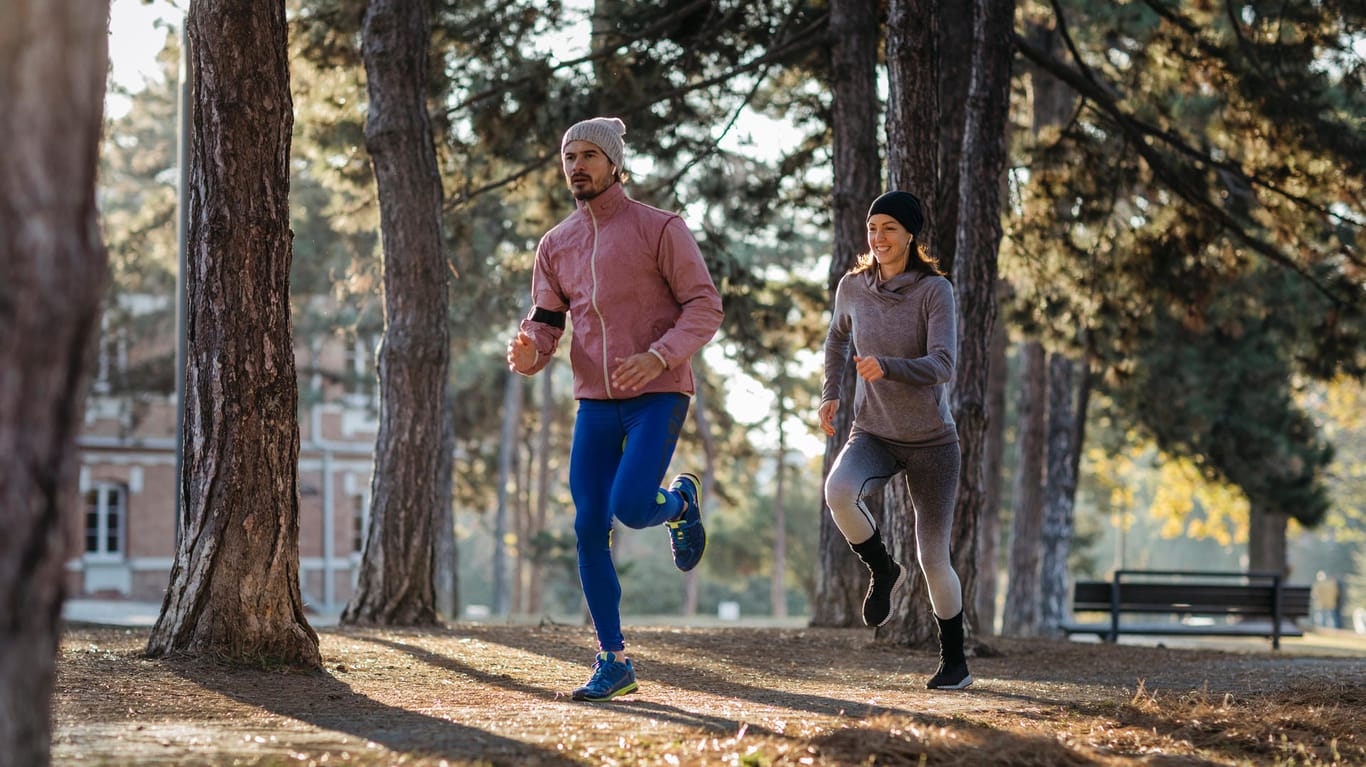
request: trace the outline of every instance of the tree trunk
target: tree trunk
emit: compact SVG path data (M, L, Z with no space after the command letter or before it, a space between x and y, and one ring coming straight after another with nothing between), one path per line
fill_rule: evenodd
M438 473L438 501L435 558L435 584L436 604L438 615L453 621L459 618L458 548L456 544L453 493L454 452L456 446L453 402L447 396L443 408L442 439L440 451L441 464Z
M449 500L441 494L444 439L441 416L432 418L432 409L445 403L449 358L446 266L442 253L441 222L442 193L425 93L430 33L427 3L396 0L371 0L366 11L362 39L369 103L365 128L366 147L372 159L379 195L384 259L385 330L378 357L381 398L370 518L356 592L341 615L344 624L429 625L437 622L434 585L436 524Z
M1256 508L1250 510L1248 554L1248 569L1252 571L1287 574L1287 559L1286 527L1289 518L1287 514Z
M960 198L960 168L964 138L966 105L972 73L972 57L964 53L974 49L973 4L961 0L950 2L939 0L936 24L938 32L937 65L939 87L938 110L939 173L935 195L936 205L934 209L935 231L930 243L942 269L949 274L954 273L956 259Z
M494 614L504 616L508 614L510 600L507 567L507 551L506 542L510 515L516 502L513 494L518 462L518 436L523 402L522 391L523 376L508 370L505 379L503 414L499 448L499 472L497 490L497 506L494 519L492 562L493 571L491 580Z
M778 446L774 503L774 519L773 568L770 587L771 614L776 618L784 618L788 616L786 593L786 556L785 485L786 432L783 425L786 415L786 409L783 404L785 394L780 386L778 393L779 400L776 427L778 431Z
M887 159L890 188L909 191L920 199L927 213L938 210L939 138L938 20L940 0L892 0L888 4L886 43L888 102L886 117ZM933 215L927 215L920 238L934 244L938 223Z
M963 584L964 624L969 635L976 630L975 599L977 564L977 524L984 505L984 473L990 374L989 346L996 318L997 260L1002 231L1002 177L1005 170L1005 137L1013 46L1011 40L1015 0L977 0L975 6L971 81L965 108L964 140L959 171L959 219L953 270L960 345L951 401L962 450L961 470L951 546L953 564Z
M531 458L533 447L529 423L519 438L519 455L526 455L526 460L519 463L512 497L514 501L511 507L513 524L510 542L513 556L509 615L522 615L526 613L527 599L527 543L530 539L530 532L532 508L532 477L535 467Z
M889 3L886 42L889 91L886 117L889 187L909 191L920 199L926 211L938 210L939 128L938 33L939 0L894 0ZM916 564L915 525L907 481L888 481L882 496L883 538L894 558L912 569L911 577L894 602L891 620L877 631L877 637L913 646L928 646L936 641L936 623L930 610L927 584ZM934 243L937 222L929 215L919 239Z
M1046 464L1040 531L1041 555L1037 593L1039 600L1037 634L1056 638L1062 635L1060 625L1067 618L1069 590L1068 556L1073 529L1073 510L1077 482L1075 457L1080 449L1076 409L1072 406L1076 395L1075 364L1059 352L1048 355ZM1063 125L1075 111L1075 94L1056 78L1036 66L1030 69L1032 100L1032 127L1035 143L1051 140L1043 132ZM1061 37L1048 22L1032 21L1027 24L1029 37L1045 50L1060 53L1063 49ZM1070 219L1062 201L1055 208L1058 223ZM1059 231L1059 239L1066 238L1066 233Z
M713 497L715 482L717 449L707 405L710 400L707 395L708 387L705 360L701 354L694 356L693 363L696 382L695 404L692 410L703 452L704 462L704 472L702 478L702 486L704 513L706 503L705 499ZM697 570L692 570L685 574L685 594L682 614L686 616L696 615L699 597L699 587Z
M1041 534L1042 557L1040 575L1040 635L1054 637L1062 637L1061 625L1067 617L1070 588L1068 561L1074 525L1073 515L1077 480L1074 461L1077 412L1072 405L1075 395L1075 364L1062 353L1054 352L1049 355L1048 365L1047 464Z
M866 210L881 190L881 165L877 141L878 97L876 86L876 64L879 8L876 0L832 0L830 8L833 180L831 207L834 236L828 286L832 305L838 280L852 267L866 243ZM867 581L866 570L848 547L827 506L823 506L820 522L817 583L811 621L812 626L847 627L861 625L861 604ZM853 409L854 365L846 358L845 401L835 417L835 435L827 440L821 478L825 478L848 436Z
M996 601L998 586L998 555L1000 535L1000 498L1006 404L1008 332L1004 324L997 322L993 330L990 348L991 365L988 393L988 421L985 472L984 503L978 529L978 557L981 567L978 572L976 603L979 633L995 633ZM998 301L1002 298L1008 288L998 280Z
M41 767L50 763L50 710L60 633L65 559L72 555L66 522L79 514L77 442L108 275L107 255L99 233L95 186L107 62L107 4L52 0L19 0L7 4L0 32L0 135L0 264L0 458L0 618L0 767Z
M544 531L548 514L551 485L551 457L553 428L555 417L554 388L554 374L555 360L553 356L541 372L541 393L539 427L536 449L536 492L531 524L530 538L523 544L527 546L535 546ZM539 553L531 564L528 591L528 614L536 615L543 612L546 564L538 546L534 549Z
M182 533L162 610L150 635L147 651L153 657L182 654L317 668L321 665L317 636L304 615L299 583L298 394L291 325L289 279L292 256L288 206L290 141L293 122L284 3L267 0L202 0L192 4L186 17L194 82L186 290L188 326L184 418L186 436L181 485Z
M1033 636L1037 634L1041 613L1039 594L1041 533L1043 509L1044 456L1047 448L1046 413L1047 380L1046 354L1042 344L1036 341L1026 341L1021 346L1020 385L1017 412L1017 456L1012 508L1011 545L1008 564L1008 585L1003 617L1002 634L1018 636Z

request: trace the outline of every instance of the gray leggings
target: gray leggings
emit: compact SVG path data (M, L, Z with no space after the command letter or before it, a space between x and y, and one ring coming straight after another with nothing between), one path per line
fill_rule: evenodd
M950 545L954 507L961 459L958 443L931 447L906 447L893 444L867 433L854 432L831 467L825 486L826 501L842 534L850 543L861 543L871 538L878 525L863 502L863 498L882 489L897 473L904 472L914 515L917 556L928 585L932 608L937 617L948 619L956 616L962 609L961 583L950 561Z

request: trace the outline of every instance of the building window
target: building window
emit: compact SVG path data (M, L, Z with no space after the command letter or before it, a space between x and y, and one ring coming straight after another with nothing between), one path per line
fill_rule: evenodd
M94 485L85 493L85 556L89 559L121 559L125 553L128 490L120 484L101 482Z
M378 404L377 368L375 357L380 336L373 334L359 334L347 341L345 348L344 367L345 392L353 403L358 406L373 406Z
M353 502L353 512L352 516L353 528L353 553L358 554L362 552L366 534L366 526L368 514L368 510L364 495L360 494L351 495Z

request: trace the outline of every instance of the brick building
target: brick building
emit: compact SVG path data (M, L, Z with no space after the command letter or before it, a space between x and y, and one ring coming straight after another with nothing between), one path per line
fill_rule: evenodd
M167 586L176 548L176 424L178 413L175 396L131 391L117 385L122 374L149 360L167 359L167 349L175 349L172 333L140 333L138 344L125 343L126 333L106 330L78 444L81 452L80 487L83 514L70 520L69 541L75 555L67 562L67 595L77 598L98 597L160 602ZM370 482L377 425L372 351L377 338L336 332L296 344L301 406L299 476L300 500L300 579L305 604L320 610L334 611L342 608L353 592L369 505ZM165 302L132 296L118 306L129 316L165 315Z

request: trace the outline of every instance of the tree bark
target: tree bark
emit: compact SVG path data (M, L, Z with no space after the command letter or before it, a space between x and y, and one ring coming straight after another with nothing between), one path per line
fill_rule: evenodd
M978 0L975 4L971 82L965 107L964 139L959 167L959 214L953 274L959 322L959 349L957 370L950 397L960 441L962 460L951 548L953 563L963 584L964 624L969 636L977 629L974 611L977 564L977 525L985 500L983 471L988 421L987 391L990 379L989 345L996 319L997 262L1002 230L1002 177L1005 171L1005 134L1009 98L1014 0Z
M1075 363L1061 352L1049 354L1048 367L1047 463L1041 532L1040 602L1041 608L1039 631L1042 636L1062 637L1061 624L1067 618L1070 583L1068 561L1074 526L1074 504L1077 481L1074 462L1077 413L1073 405L1076 392Z
M95 187L107 63L107 4L60 0L16 0L7 4L0 34L0 136L0 291L0 593L7 595L0 605L0 767L41 767L50 763L50 708L60 634L65 560L71 555L65 522L78 514L79 434L109 264L99 231Z
M288 199L292 113L284 4L275 0L204 0L191 4L186 20L194 75L186 291L188 325L184 418L186 438L181 481L182 532L163 607L149 638L147 653L154 657L181 654L206 656L246 663L320 667L318 638L304 615L299 583L298 394L291 325L289 279L292 257Z
M866 208L881 191L881 165L877 140L878 98L876 86L878 3L874 0L832 0L830 10L833 182L831 213L834 230L833 249L828 285L832 305L837 282L855 263L866 242ZM828 508L823 503L820 525L816 597L812 610L811 626L847 627L860 625L862 599L867 583L866 570L849 549ZM854 367L848 358L842 389L847 395L835 418L835 434L827 440L821 476L825 478L849 434L853 409Z
M927 212L938 210L939 140L938 20L941 3L937 0L892 0L888 6L886 43L889 92L886 116L889 187L911 192L919 198ZM891 620L877 631L877 637L912 646L928 646L936 641L936 624L930 611L927 584L916 564L915 523L907 482L903 479L886 483L882 497L883 538L894 558L913 569L906 588L902 589L894 601ZM933 244L938 225L933 215L927 215L924 228L917 239Z
M366 10L362 40L369 104L365 126L366 148L372 160L380 204L383 253L385 330L377 358L381 397L370 517L356 591L340 618L344 624L429 625L437 623L434 587L436 523L450 499L442 496L441 468L451 463L441 455L445 440L440 408L445 403L449 362L447 272L442 252L441 217L442 193L425 93L430 39L429 4L399 0L371 0Z
M1047 385L1046 352L1039 341L1026 341L1021 345L1020 384L1017 411L1017 457L1013 496L1007 592L1003 616L1002 634L1018 636L1033 636L1037 634L1041 613L1039 594L1041 533L1043 510L1044 459L1047 435L1046 427Z
M968 2L944 2L940 0L936 22L938 31L937 64L939 83L938 114L939 174L934 198L937 204L934 210L935 228L933 238L929 241L942 270L953 275L956 260L960 197L960 167L964 141L965 113L972 72L972 56L964 54L974 49L973 4Z
M938 58L938 23L940 0L891 0L888 5L886 44L888 90L889 95L886 116L887 158L890 188L908 191L920 198L927 214L938 210L939 146L938 140L940 129ZM919 238L928 243L934 243L938 223L933 215L927 215Z
M997 613L996 599L998 588L998 556L1001 524L1000 501L1004 447L1004 428L1006 407L1008 331L1004 324L997 322L993 330L990 348L990 381L988 389L988 422L984 474L984 502L978 529L978 560L981 564L977 581L976 605L979 633L994 633ZM998 280L998 301L1002 298L1008 288Z

